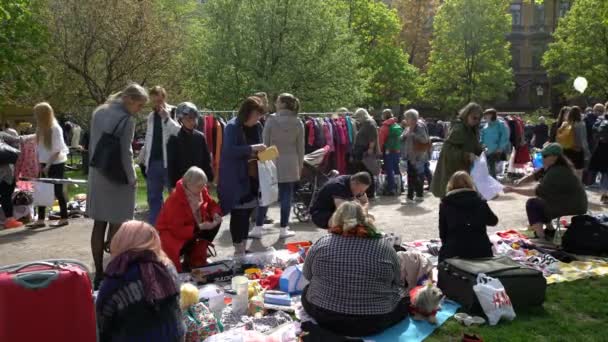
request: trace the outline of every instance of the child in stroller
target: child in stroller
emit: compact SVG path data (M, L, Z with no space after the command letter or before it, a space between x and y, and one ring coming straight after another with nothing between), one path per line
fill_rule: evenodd
M338 175L338 171L332 169L328 172L323 172L327 167L327 158L329 150L329 146L325 146L304 156L304 160L302 174L300 182L295 186L293 206L293 213L301 223L310 221L310 206L317 194L319 190L329 179Z

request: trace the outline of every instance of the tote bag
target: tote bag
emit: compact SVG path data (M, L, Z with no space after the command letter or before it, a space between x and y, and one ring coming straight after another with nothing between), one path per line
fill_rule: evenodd
M49 183L41 182L33 182L34 191L33 196L33 205L43 207L51 207L54 203L55 198L54 193L54 185Z
M124 125L123 122L128 119L129 115L125 115L116 125L111 133L104 132L97 144L90 162L90 166L99 170L99 172L111 181L118 184L128 184L128 179L122 163L121 136L124 131ZM116 135L117 130L122 123L123 127L121 131L121 135Z
M275 165L273 161L257 161L258 169L258 174L260 194L260 206L265 207L270 205L278 200L278 181L277 170Z

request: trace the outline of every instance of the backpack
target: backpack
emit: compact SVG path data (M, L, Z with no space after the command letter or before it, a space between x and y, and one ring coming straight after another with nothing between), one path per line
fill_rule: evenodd
M398 123L395 123L389 127L389 132L388 137L385 144L385 150L399 151L400 149L400 139L402 132L403 134L403 130L401 127Z
M580 215L572 218L571 223L564 235L562 239L562 248L567 252L585 255L599 255L608 253L608 225L595 217L587 215Z
M556 136L556 141L565 149L573 149L575 146L575 137L574 126L569 123L564 123L558 130Z
M602 142L608 142L608 119L599 119L598 123L596 123L595 127L596 137Z

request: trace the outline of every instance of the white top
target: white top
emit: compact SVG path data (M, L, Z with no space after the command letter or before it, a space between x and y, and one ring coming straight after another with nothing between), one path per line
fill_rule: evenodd
M55 121L52 127L52 144L51 149L47 149L42 142L43 141L38 141L37 149L38 159L39 163L46 164L49 160L52 155L59 152L60 154L53 164L59 164L67 162L67 157L69 150L64 140L63 135L63 131L59 124Z

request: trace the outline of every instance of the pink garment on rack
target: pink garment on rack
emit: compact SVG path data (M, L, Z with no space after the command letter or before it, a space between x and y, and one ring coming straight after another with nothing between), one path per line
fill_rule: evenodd
M331 124L324 120L321 120L325 139L326 143L329 147L330 148L330 152L334 152L336 150L335 149L332 132Z
M306 123L309 132L308 137L308 145L310 146L314 146L315 138L315 126L313 121L312 120L308 120Z
M336 132L338 139L338 144L336 147L336 167L340 174L346 174L347 170L347 159L348 140L346 123L344 119L340 117L340 119L335 120L336 126Z
M20 148L21 152L16 162L15 167L15 176L17 180L21 177L35 178L39 176L39 164L37 154L37 143L36 139L25 139L20 142Z

